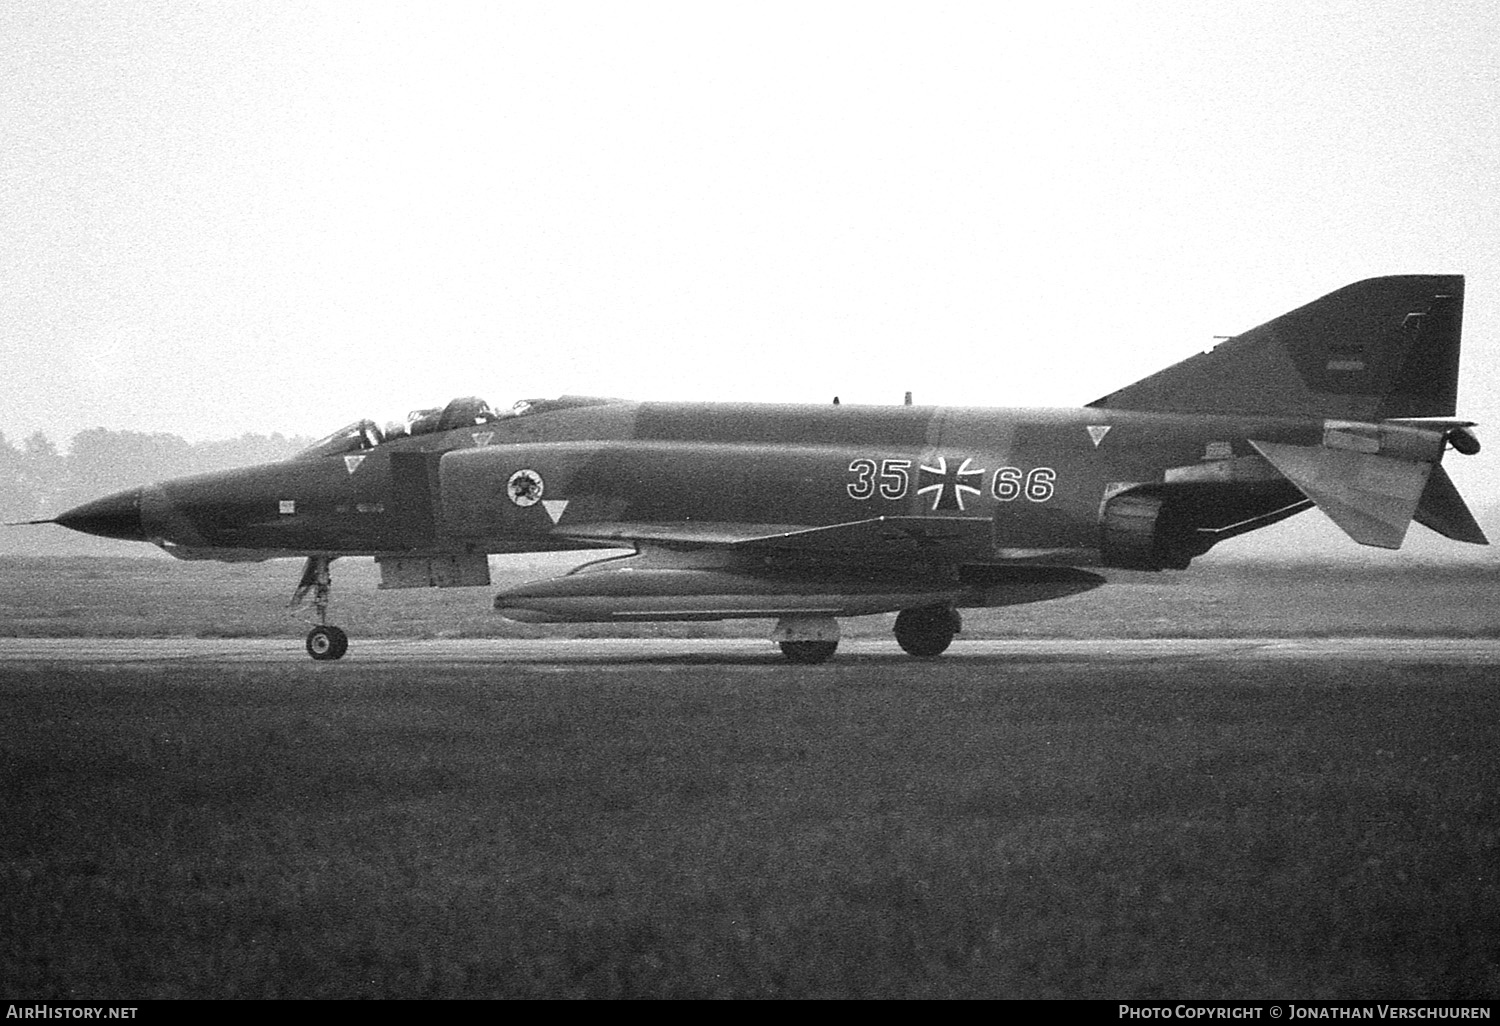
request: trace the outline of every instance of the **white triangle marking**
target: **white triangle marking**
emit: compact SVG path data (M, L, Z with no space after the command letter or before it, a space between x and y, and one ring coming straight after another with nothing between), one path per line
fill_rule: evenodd
M473 432L472 437L477 447L483 447L489 445L494 437L494 432Z
M344 460L348 473L352 475L366 458L364 455L345 455Z
M1094 447L1098 447L1111 428L1111 425L1088 425L1087 430L1093 442Z
M542 500L542 504L550 517L555 524L558 523L566 508L570 500Z

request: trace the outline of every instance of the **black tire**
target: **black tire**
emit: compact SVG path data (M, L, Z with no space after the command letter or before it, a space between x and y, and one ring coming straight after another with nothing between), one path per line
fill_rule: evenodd
M957 612L945 606L933 606L916 609L905 610L898 614L894 628L895 637L903 650L916 657L928 658L940 655L949 647L961 624Z
M818 664L826 661L834 655L838 645L838 641L784 641L779 643L784 656L792 663L803 664Z
M310 631L306 639L306 649L311 658L318 661L336 660L342 658L348 647L348 639L346 633L336 626L317 626Z

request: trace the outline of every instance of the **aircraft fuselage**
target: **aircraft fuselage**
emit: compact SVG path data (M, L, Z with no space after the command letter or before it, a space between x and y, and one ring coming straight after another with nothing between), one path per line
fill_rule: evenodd
M1173 482L1197 482L1199 527L1217 527L1299 501L1300 495L1258 455L1250 440L1318 446L1329 429L1322 419L1187 416L1090 409L1019 409L620 403L537 414L417 439L398 439L364 450L179 479L118 493L68 514L81 525L111 509L117 536L151 540L187 558L262 558L318 554L337 556L441 552L490 553L604 547L609 538L571 532L591 524L784 525L788 530L889 517L929 517L988 522L987 542L964 552L965 561L1089 566L1101 564L1101 508L1123 490Z

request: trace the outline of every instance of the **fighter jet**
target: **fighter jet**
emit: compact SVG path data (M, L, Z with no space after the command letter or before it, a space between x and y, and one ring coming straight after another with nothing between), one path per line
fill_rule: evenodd
M383 588L487 586L490 555L555 550L630 550L497 594L494 608L509 619L534 623L676 621L764 618L776 621L772 637L792 663L821 663L836 652L841 618L895 612L894 638L913 657L937 657L961 629L960 610L1048 600L1100 586L1106 569L1180 570L1217 543L1317 507L1358 544L1398 549L1412 519L1454 541L1488 543L1441 464L1445 451L1478 452L1472 421L1455 417L1464 280L1458 275L1376 277L1348 286L1078 409L1013 409L638 402L573 396L524 402L501 414L477 398L462 398L385 428L367 419L343 428L287 461L145 485L83 504L48 521L85 533L153 543L184 559L251 560L306 558L294 605L311 593L317 622L305 639L312 659L339 660L348 635L328 622L331 563L342 557L375 557Z

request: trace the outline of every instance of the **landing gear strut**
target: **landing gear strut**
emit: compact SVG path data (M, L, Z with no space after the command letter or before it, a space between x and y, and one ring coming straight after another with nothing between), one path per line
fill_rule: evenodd
M326 624L331 586L330 566L333 556L310 556L307 561L302 577L290 603L290 608L296 608L304 601L309 591L313 592L313 605L319 623L307 635L305 646L308 653L315 661L338 660L348 651L348 637L342 629Z
M961 630L962 622L958 611L948 606L938 605L905 610L898 614L894 627L895 636L902 649L913 656L924 657L936 657L948 648L955 634Z

